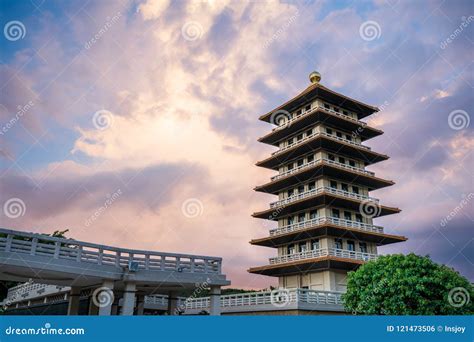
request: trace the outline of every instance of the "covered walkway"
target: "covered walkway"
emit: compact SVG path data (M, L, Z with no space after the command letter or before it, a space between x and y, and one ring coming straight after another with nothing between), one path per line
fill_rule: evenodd
M120 300L120 315L131 315L135 312L143 311L144 296L154 294L168 295L168 313L174 315L178 301L177 293L185 291L192 292L195 288L204 286L211 289L210 315L220 315L220 287L231 284L221 270L222 258L214 257L127 249L68 239L50 237L40 234L28 233L12 230L0 229L0 280L47 284L70 287L68 314L73 315L78 313L80 296L84 289L91 288L95 289L90 307L91 314L106 315L113 314L112 308L117 307Z

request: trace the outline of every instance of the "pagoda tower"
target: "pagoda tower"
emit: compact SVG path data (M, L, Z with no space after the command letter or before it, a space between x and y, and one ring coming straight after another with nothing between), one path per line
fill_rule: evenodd
M360 120L378 111L377 107L365 104L329 89L320 84L321 77L318 72L311 72L310 77L311 84L297 96L268 113L261 116L260 120L276 125L271 132L260 138L260 142L272 145L279 149L255 165L279 172L268 183L255 187L256 191L277 195L279 199L269 204L271 208L254 213L253 217L274 221L274 227L269 231L269 236L252 240L251 244L277 249L278 255L270 259L267 265L250 268L251 273L279 277L279 288L293 289L297 288L324 291L345 291L347 272L370 260L377 258L377 246L406 241L405 237L385 233L383 228L373 224L373 218L400 212L398 208L381 205L378 199L369 196L370 191L393 185L392 181L376 177L373 172L366 170L367 166L386 160L388 156L374 151L361 143L384 133L380 130L369 126Z

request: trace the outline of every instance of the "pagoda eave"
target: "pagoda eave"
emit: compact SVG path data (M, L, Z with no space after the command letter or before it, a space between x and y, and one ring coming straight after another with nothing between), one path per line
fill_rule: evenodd
M335 165L331 165L324 161L321 162L311 167L308 167L300 171L255 187L254 190L260 192L275 194L284 189L302 182L315 178L324 176L328 176L351 183L358 183L368 187L371 191L396 184L392 181L379 178L364 172L359 172Z
M302 92L293 98L278 107L263 115L259 118L261 121L270 122L272 114L280 110L285 110L290 112L309 103L314 100L320 98L333 104L342 107L344 107L359 114L359 119L363 118L379 111L379 108L366 104L329 89L318 83L309 86Z
M324 192L310 197L306 198L284 205L279 206L274 208L270 208L259 212L253 213L252 216L256 218L276 220L289 214L319 206L330 205L337 207L349 209L358 211L363 204L362 201ZM378 213L377 217L399 213L401 210L397 208L378 205Z
M376 243L379 245L383 245L406 241L408 239L403 236L381 233L359 230L361 229L343 227L331 224L325 224L323 225L315 226L283 234L256 239L251 240L249 244L267 247L276 247L287 244L296 242L310 238L318 238L331 236L334 237L343 237Z
M318 135L303 144L299 144L281 152L277 153L266 159L256 163L257 166L276 170L279 166L292 160L306 153L315 152L319 150L327 150L327 151L344 155L350 158L355 158L363 161L367 165L372 164L389 159L387 155L375 152L363 146L359 146L339 141L336 139L322 135Z
M363 142L364 141L383 134L383 131L360 123L349 119L350 118L345 119L340 116L338 116L329 113L322 108L318 108L308 114L306 114L295 120L290 124L275 128L273 131L258 139L259 142L276 146L280 140L293 133L303 129L308 126L320 122L330 126L336 126L340 128L345 129L348 131L357 132Z
M330 256L324 256L326 257L313 258L280 264L260 266L248 269L249 273L273 276L277 276L299 274L306 272L327 270L332 269L338 269L351 271L356 269L361 265L365 263L364 261Z

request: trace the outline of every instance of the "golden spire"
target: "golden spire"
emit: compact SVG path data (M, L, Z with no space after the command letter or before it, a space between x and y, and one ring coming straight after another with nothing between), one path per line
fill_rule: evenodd
M312 84L318 84L321 79L321 74L319 72L315 71L314 71L310 73L309 78Z

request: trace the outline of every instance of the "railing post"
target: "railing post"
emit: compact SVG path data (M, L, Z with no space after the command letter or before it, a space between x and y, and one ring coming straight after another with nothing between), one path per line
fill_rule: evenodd
M61 244L60 242L55 242L54 258L54 259L58 259L59 257L60 250Z
M190 272L193 273L195 272L195 258L191 258L190 261Z
M120 267L120 263L121 253L120 251L116 251L115 261L115 265L116 267Z
M76 260L77 262L81 262L82 257L82 253L83 249L82 245L78 245Z
M149 269L150 255L151 254L145 254L145 269L147 270Z
M178 256L175 257L176 266L176 270L178 270L179 272L180 268L180 257Z
M165 270L165 264L166 256L162 255L161 256L160 265L160 269L163 270Z
M34 255L36 254L36 250L38 241L38 238L33 238L31 246L30 255Z
M102 264L103 256L103 248L100 248L99 251L98 260L98 264L100 265Z
M5 250L6 252L10 252L11 250L12 243L13 237L13 235L12 234L8 234L7 236Z

